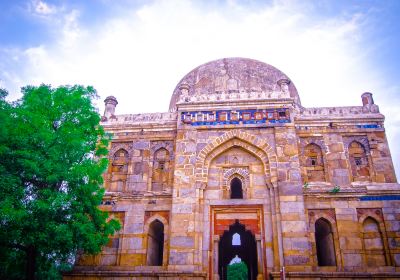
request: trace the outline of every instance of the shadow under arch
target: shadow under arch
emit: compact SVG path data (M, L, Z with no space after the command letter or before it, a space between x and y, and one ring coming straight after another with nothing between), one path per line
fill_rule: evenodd
M237 256L246 264L248 271L248 279L251 280L257 279L258 270L257 263L257 247L255 237L250 230L246 230L245 226L240 223L238 219L236 222L229 226L229 230L224 232L220 239L218 248L219 252L218 272L221 280L227 280L227 268L231 260ZM238 243L233 238L235 234L235 239L237 239L237 234L240 235L240 245L232 245Z

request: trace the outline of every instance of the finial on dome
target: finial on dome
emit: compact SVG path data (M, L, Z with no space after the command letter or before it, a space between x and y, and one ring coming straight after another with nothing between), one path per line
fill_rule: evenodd
M105 109L104 113L103 117L104 116L106 120L110 118L111 117L115 116L115 110L116 106L118 103L117 99L113 96L108 96L104 101L105 105Z

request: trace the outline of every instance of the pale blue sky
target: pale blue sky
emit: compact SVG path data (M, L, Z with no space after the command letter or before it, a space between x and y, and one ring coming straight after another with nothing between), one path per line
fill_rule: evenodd
M200 64L223 57L248 57L271 64L286 73L297 87L304 107L361 105L361 93L368 91L373 93L375 101L386 116L386 127L393 159L398 175L400 170L400 148L397 144L400 138L400 17L400 1L370 0L355 1L347 0L292 1L288 0L262 1L200 1L166 0L145 1L111 0L0 0L0 86L9 89L11 100L19 97L19 88L24 85L45 83L54 85L78 83L95 87L102 99L111 94L116 96L119 101L117 113L161 112L168 110L169 99L176 84L186 73ZM103 104L99 101L100 111Z

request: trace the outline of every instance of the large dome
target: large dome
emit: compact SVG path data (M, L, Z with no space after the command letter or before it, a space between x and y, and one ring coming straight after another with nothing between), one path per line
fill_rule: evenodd
M174 110L181 94L182 87L186 87L189 96L197 95L208 95L222 93L249 92L262 93L268 93L281 91L282 81L286 84L289 97L294 99L297 104L301 103L296 89L294 85L284 73L276 68L270 65L256 60L244 58L224 58L200 65L185 75L177 85L171 98L170 106L170 110Z

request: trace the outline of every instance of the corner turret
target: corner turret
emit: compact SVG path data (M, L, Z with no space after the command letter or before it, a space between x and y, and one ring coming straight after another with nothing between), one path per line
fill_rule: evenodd
M103 121L107 120L111 118L115 118L115 110L116 106L118 103L117 99L113 96L108 96L104 101L105 105L105 109L103 117Z
M366 92L361 95L363 107L363 112L366 113L370 112L373 113L379 113L379 108L374 102L372 95L372 93Z

